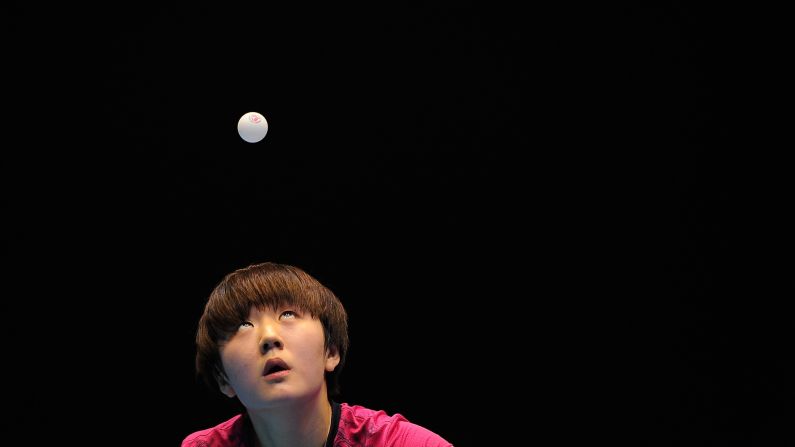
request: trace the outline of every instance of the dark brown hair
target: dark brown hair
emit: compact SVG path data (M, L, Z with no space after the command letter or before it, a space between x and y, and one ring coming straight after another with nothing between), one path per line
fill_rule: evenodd
M196 338L197 351L196 360L196 372L210 387L218 386L218 380L225 381L225 374L220 356L220 346L248 316L251 308L268 308L275 309L285 305L294 306L301 311L308 312L322 323L325 336L325 349L336 348L340 357L340 362L332 372L326 372L326 380L329 396L339 393L339 375L344 364L349 343L347 328L347 314L339 299L327 288L309 274L295 266L266 262L239 269L225 276L211 293L199 322Z

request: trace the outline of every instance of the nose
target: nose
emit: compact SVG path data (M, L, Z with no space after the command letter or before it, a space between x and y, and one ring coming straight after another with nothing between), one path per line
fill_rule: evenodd
M273 349L279 349L283 348L283 341L279 335L275 324L272 323L264 325L262 337L260 341L260 347L263 354L268 352Z

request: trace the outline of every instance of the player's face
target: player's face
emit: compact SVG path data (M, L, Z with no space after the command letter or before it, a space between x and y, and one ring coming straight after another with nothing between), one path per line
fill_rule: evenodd
M297 399L310 397L319 393L325 398L326 388L324 373L333 370L339 362L339 356L334 349L327 352L324 346L324 333L321 321L291 306L277 309L252 309L248 317L221 347L220 354L228 382L222 385L222 391L231 397L237 395L243 405L250 410L270 408Z

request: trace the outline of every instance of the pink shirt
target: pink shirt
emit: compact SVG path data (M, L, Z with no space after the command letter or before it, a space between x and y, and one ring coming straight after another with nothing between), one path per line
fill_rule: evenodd
M400 414L388 415L382 411L375 411L359 406L351 406L342 402L340 406L340 416L336 435L332 447L452 447L452 445L433 432L410 422ZM212 428L196 432L186 437L181 447L252 447L257 444L253 441L253 431L242 413Z

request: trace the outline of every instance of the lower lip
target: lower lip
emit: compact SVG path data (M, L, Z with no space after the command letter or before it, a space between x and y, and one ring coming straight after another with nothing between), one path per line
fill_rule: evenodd
M263 377L267 380L273 380L280 379L285 377L289 374L290 370L282 370L277 372L268 374Z

